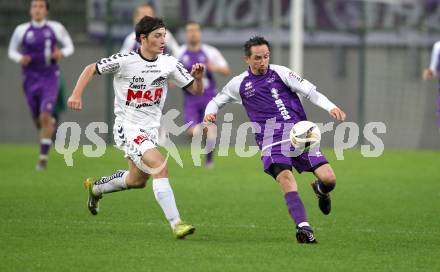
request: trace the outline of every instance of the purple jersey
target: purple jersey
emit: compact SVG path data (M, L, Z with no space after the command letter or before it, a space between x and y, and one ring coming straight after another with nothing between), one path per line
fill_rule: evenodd
M202 96L195 96L184 89L184 114L186 123L192 122L192 126L202 122L205 108L208 103L216 94L216 85L213 72L206 69L204 75L203 81L204 87L204 92ZM187 48L187 46L182 46L179 51L178 58L188 71L192 71L192 66L197 63L203 63L207 68L208 62L219 67L227 67L228 65L226 61L219 51L215 48L203 43L198 51L192 51Z
M288 68L277 65L270 65L267 71L264 75L255 75L249 70L233 78L213 100L219 108L226 103L234 101L243 104L249 118L253 123L255 127L255 138L260 149L265 150L262 155L262 160L265 172L268 172L271 165L275 163L287 164L295 167L298 172L307 171L313 171L321 165L327 163L326 157L322 155L319 149L308 153L304 153L299 156L291 153L295 150L289 142L281 143L287 139L291 128L294 124L307 118L305 112L298 95L298 92L309 99L313 96L318 95L316 88L312 83L300 77ZM323 106L327 110L336 106L328 100ZM320 96L324 100L327 98Z
M31 57L31 61L29 65L23 67L23 73L53 74L58 71L58 65L51 57L57 43L54 31L47 24L39 28L35 27L31 24L24 34L24 38L21 45L22 51L20 52L24 55L28 55Z
M15 62L20 63L24 55L30 56L31 60L28 65L22 66L23 72L23 85L27 101L34 118L37 118L41 112L51 112L58 96L59 77L59 69L57 63L52 59L52 55L58 42L62 45L61 52L65 58L74 52L73 44L70 37L65 29L60 23L52 21L43 21L41 22L31 22L22 24L17 27L14 32L9 45L9 57Z

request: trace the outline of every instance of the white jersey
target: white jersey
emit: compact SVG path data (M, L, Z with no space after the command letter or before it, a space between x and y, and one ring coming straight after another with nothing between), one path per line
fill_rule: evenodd
M96 69L99 74L114 74L113 86L115 91L114 112L116 117L115 123L135 125L144 128L159 128L163 108L167 93L168 86L167 85L168 80L173 80L178 87L185 88L192 84L194 79L177 59L171 56L159 54L155 60L148 60L142 57L138 52L133 51L127 54L119 53L103 59L96 63Z

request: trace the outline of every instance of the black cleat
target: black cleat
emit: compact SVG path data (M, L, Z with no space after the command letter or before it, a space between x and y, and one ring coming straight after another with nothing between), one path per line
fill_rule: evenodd
M297 226L296 238L298 242L298 243L303 244L301 243L312 244L318 243L318 242L315 237L314 234L313 230L309 227L299 227Z
M329 193L325 194L322 193L318 191L317 182L319 181L314 181L316 182L311 183L311 185L318 199L318 201L319 207L323 214L328 215L331 211L331 200L330 195Z

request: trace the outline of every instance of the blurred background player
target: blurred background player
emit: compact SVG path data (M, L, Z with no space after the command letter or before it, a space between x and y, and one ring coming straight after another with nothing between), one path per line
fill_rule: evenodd
M89 193L88 208L93 215L98 214L98 202L104 194L132 188L144 188L149 177L153 177L152 185L155 196L165 215L176 237L181 238L193 233L195 229L192 225L184 223L180 218L175 201L173 192L168 179L168 172L166 162L157 148L158 132L163 107L167 92L167 80L172 80L180 87L199 95L203 93L203 84L202 79L204 68L202 64L194 64L190 75L183 67L176 58L164 54L166 30L162 19L146 16L139 21L135 28L137 41L141 44L140 50L124 54L119 53L108 58L104 58L98 62L88 65L81 74L74 90L68 101L69 108L80 111L82 107L82 93L95 74L114 74L115 108L115 116L114 137L117 147L124 151L128 162L128 171L120 170L109 176L97 180L87 179L85 185Z
M323 95L317 91L315 86L286 67L272 64L269 65L270 55L270 44L262 37L255 36L244 44L245 60L249 66L248 70L230 80L220 93L208 103L204 120L208 122L215 122L218 109L230 102L242 103L250 120L260 126L261 131L254 134L260 150L264 150L275 142L279 142L287 138L291 127L295 123L307 119L306 115L298 95L302 95L314 104L328 112L334 118L341 121L345 120L345 113ZM300 173L304 171L313 173L319 179L311 184L319 200L319 207L324 214L329 214L331 210L330 192L335 187L336 179L334 172L324 156L320 151L306 152L297 157L287 156L282 148L287 146L288 151L294 150L291 144L285 145L275 145L267 152L262 154L262 161L265 172L273 177L281 186L289 212L297 227L297 232L296 236L299 243L316 243L313 231L307 220L304 206L299 196L295 178L292 173L292 166ZM267 120L274 119L281 128L273 127L273 134L265 132Z
M189 91L184 91L184 109L185 123L192 123L186 133L191 137L198 133L202 133L202 128L200 124L203 122L204 113L208 103L216 94L216 84L214 76L215 73L225 76L230 75L230 69L227 62L218 49L212 46L202 43L201 25L193 21L186 24L186 45L182 45L177 56L179 60L185 67L188 71L196 63L203 63L207 69L204 76L204 94L201 96L193 96ZM205 166L209 168L213 167L213 156L216 136L210 126L207 126L207 132L206 149L211 151L206 155Z
M135 8L133 15L133 24L135 25L145 16L156 17L155 11L152 5L148 4L141 4ZM141 46L136 40L135 32L134 31L128 35L124 40L123 44L120 51L122 53L127 53L131 51L136 50ZM175 56L179 48L179 46L177 42L170 31L167 28L165 39L166 47L164 52Z
M23 86L28 105L36 126L39 131L40 141L40 154L36 169L41 170L47 168L48 155L55 127L53 112L57 100L59 89L59 77L60 71L57 63L60 59L72 55L74 51L74 47L71 38L63 25L58 22L47 20L49 9L49 2L46 0L32 0L30 6L30 11L31 21L17 26L10 41L9 48L9 58L14 61L22 65ZM62 45L61 50L57 46L58 42Z
M431 55L431 59L429 68L425 69L423 73L423 79L426 80L430 80L434 78L436 75L438 78L440 71L440 41L439 41L434 44ZM437 107L437 126L440 132L440 78L439 80L438 88Z

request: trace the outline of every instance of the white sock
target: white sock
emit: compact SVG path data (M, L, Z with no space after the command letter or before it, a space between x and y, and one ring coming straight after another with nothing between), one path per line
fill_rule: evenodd
M107 177L102 177L100 180L96 181L94 185L92 190L94 195L98 196L105 193L109 193L123 190L127 189L126 178L128 175L128 171L124 171L120 170L118 171L112 175Z
M169 222L172 228L174 229L175 225L180 222L180 216L176 204L173 192L169 182L168 178L161 178L157 179L153 179L152 185L155 197L157 201L161 207L164 213L166 218Z

